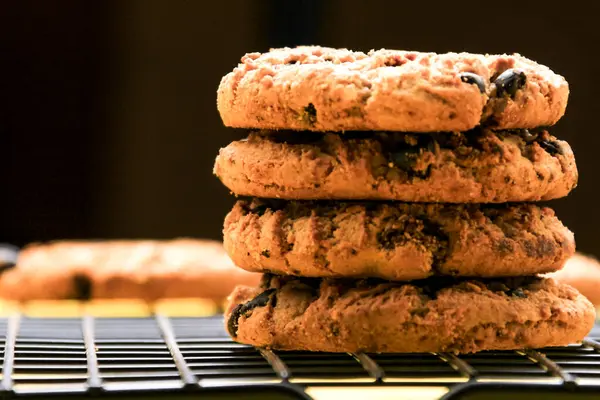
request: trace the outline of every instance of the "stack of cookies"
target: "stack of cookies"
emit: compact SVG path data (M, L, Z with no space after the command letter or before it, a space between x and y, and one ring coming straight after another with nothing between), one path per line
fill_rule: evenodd
M265 274L259 287L238 286L232 294L226 315L227 331L239 342L278 349L344 352L466 352L565 345L582 339L593 326L594 308L572 287L538 275L558 270L575 251L574 237L549 208L530 203L566 196L576 185L578 175L571 147L547 132L564 114L569 90L566 80L545 67L518 55L441 54L383 50L366 53L318 47L302 47L247 54L237 68L222 79L218 92L218 107L225 126L251 129L247 138L232 143L220 151L213 171L234 194L249 197L238 201L224 222L224 247L238 267Z

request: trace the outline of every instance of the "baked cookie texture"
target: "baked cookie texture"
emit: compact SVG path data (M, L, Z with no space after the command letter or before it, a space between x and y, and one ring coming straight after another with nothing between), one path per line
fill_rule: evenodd
M236 341L256 346L285 350L302 350L336 352L446 352L470 353L485 350L503 350L567 345L582 340L594 324L595 312L591 303L574 289L550 279L532 277L497 280L474 280L434 279L405 283L347 280L340 281L276 276L266 275L260 287L238 286L230 297L225 320L228 331Z
M220 151L212 171L234 194L251 198L239 200L224 220L224 248L239 268L264 274L260 286L240 285L230 295L224 325L234 340L258 347L329 352L469 352L562 346L583 339L594 325L594 305L572 287L541 275L558 271L575 253L574 237L549 208L529 203L565 197L577 185L578 173L571 147L547 132L565 113L569 92L566 80L546 67L519 55L440 54L390 50L363 52L312 46L246 54L237 68L223 78L218 89L217 106L225 126L250 129L247 139L232 142Z
M375 277L391 280L407 280L420 279L435 275L451 275L484 277L533 275L558 270L575 251L574 235L559 220L551 209L530 204L498 205L491 206L369 202L293 202L255 199L238 201L226 217L224 225L224 247L237 266L250 271L309 277Z
M237 284L257 285L260 277L235 267L225 252L220 242L206 240L182 238L168 241L75 241L61 241L29 245L20 252L15 267L4 272L0 277L0 297L18 301L56 299L121 299L130 298L151 301L163 298L204 298L222 302Z
M580 253L577 253L567 261L563 269L549 275L558 281L572 286L593 303L596 307L600 307L600 262L594 257Z
M476 129L468 132L458 133L412 134L387 132L311 133L294 134L288 131L251 132L247 140L236 141L221 149L215 163L214 172L231 191L239 195L288 199L361 199L421 202L476 203L494 203L548 200L566 196L577 185L578 173L573 153L567 142L556 139L545 130L526 130L496 131L489 129Z
M240 65L222 79L218 89L217 105L224 124L229 127L326 131L366 130L375 131L380 130L424 132L469 130L481 124L493 126L499 129L528 128L553 125L564 115L569 93L566 80L546 67L519 55L483 55L464 53L438 54L384 49L367 53L314 46L274 49L265 53L250 53L242 57Z

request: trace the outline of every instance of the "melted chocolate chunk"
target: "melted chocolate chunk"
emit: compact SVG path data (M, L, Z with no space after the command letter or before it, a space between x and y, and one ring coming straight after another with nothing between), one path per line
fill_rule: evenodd
M239 318L246 315L249 312L258 307L263 307L267 305L271 300L273 306L276 304L275 293L277 289L273 288L268 289L261 293L253 299L246 303L237 305L233 310L230 317L228 321L228 330L231 336L235 338L237 334Z
M86 301L91 299L92 295L92 284L91 280L88 276L81 274L77 274L73 276L73 298L77 300Z
M317 120L317 111L313 104L309 103L303 110L302 118L304 122L311 126L315 124Z
M520 89L525 86L526 82L526 76L524 72L520 70L516 69L508 69L498 76L494 82L496 86L496 91L497 97L505 96L506 95L513 98Z
M409 179L415 178L426 179L430 176L431 170L431 164L424 170L416 170L415 167L418 161L423 155L426 152L436 153L436 140L430 135L425 134L413 135L391 133L389 134L381 134L376 138L381 144L381 149L387 152L387 158L392 165L406 173Z
M551 155L561 154L562 155L563 154L562 149L559 143L555 141L549 140L542 140L538 141L538 143L543 149Z
M485 93L486 89L485 83L482 77L476 74L469 72L464 72L460 74L461 81L468 84L473 84L477 86L481 93Z

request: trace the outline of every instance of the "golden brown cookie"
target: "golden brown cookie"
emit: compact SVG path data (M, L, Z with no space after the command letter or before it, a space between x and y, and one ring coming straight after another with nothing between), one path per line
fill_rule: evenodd
M493 131L477 129L462 133L413 134L397 133L357 133L335 134L308 133L299 135L287 132L259 132L250 134L249 139L233 142L221 150L215 162L214 172L231 191L239 195L288 199L349 199L394 200L412 202L487 203L548 200L565 196L577 185L578 173L573 153L568 143L557 139L544 130Z
M266 275L260 287L239 286L231 295L225 318L227 329L235 341L251 345L276 349L339 352L452 352L467 353L485 350L503 350L567 345L583 339L593 326L595 314L593 305L574 289L550 279L530 277L495 280L459 280L436 278L410 283L394 283L378 281L345 280L341 281L288 277L284 278Z
M0 297L20 301L43 299L118 299L131 298L151 301L163 298L206 298L221 302L237 284L256 284L260 276L236 268L224 251L221 243L208 240L178 239L169 241L153 241L149 240L133 241L61 241L30 245L21 251L15 267L0 275Z
M376 202L294 202L255 199L251 201L238 201L224 221L224 247L237 266L251 271L310 277L376 277L392 280L422 279L432 275L453 275L485 277L530 275L558 270L575 251L574 235L560 222L551 209L529 204L501 205L458 205Z
M367 53L313 46L306 47L275 49L265 53L247 53L237 67L223 78L218 89L218 108L224 124L231 127L328 131L365 130L383 130L424 132L447 131L466 131L483 124L502 128L528 128L553 125L564 115L569 93L567 81L546 67L519 55L483 55L463 53L438 54L391 50L380 50Z

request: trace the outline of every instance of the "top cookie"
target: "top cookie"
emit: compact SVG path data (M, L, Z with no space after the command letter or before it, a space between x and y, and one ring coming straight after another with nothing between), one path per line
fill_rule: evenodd
M528 128L553 125L564 115L569 93L567 80L546 67L519 55L483 55L464 53L439 54L389 50L372 51L367 54L343 49L315 47L273 49L266 53L251 53L242 57L241 64L222 79L218 91L218 108L224 124L229 127L323 131L376 130L424 132L469 130L481 124L501 129Z

